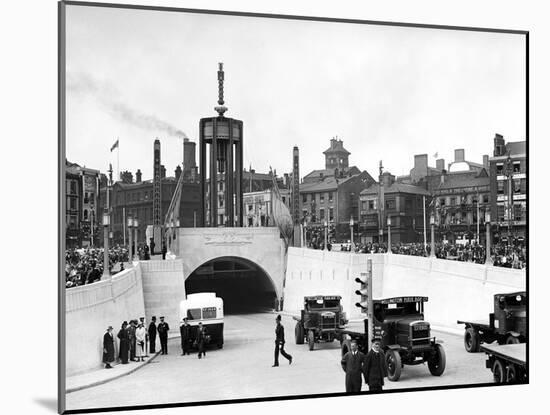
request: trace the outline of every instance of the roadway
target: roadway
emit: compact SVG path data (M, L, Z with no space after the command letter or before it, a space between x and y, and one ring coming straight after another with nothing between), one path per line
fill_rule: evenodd
M225 321L225 342L223 350L208 350L205 358L199 360L196 354L181 356L179 338L169 340L169 355L159 355L149 364L131 374L104 384L67 394L67 409L93 408L170 403L178 403L264 397L300 395L344 392L344 373L341 368L339 342L316 344L315 351L309 351L306 344L298 346L294 341L294 319L283 315L286 341L285 350L293 356L292 366L280 355L280 367L272 367L274 343L275 315L270 313L227 315ZM485 353L468 354L464 349L461 336L432 331L432 335L443 340L447 361L445 373L439 378L430 375L427 365L404 366L399 382L386 381L385 389L402 389L406 388L472 384L492 382L492 374L485 366ZM363 390L369 389L363 384Z

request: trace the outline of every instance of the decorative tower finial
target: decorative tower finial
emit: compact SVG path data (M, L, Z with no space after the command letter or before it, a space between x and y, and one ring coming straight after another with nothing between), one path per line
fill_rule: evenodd
M219 106L215 107L215 110L218 112L219 116L223 116L226 110L228 109L224 105L223 87L224 79L223 62L219 62L218 79L218 102Z

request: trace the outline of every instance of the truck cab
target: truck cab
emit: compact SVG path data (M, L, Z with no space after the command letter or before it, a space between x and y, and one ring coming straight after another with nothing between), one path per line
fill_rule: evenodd
M493 317L495 332L502 335L513 333L512 339L507 342L511 343L520 343L526 331L526 309L527 299L525 291L506 294L496 294L494 297L494 310Z

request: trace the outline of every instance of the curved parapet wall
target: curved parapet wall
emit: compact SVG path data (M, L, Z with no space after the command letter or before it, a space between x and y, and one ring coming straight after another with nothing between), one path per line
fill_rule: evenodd
M390 254L354 254L347 252L332 252L290 247L289 252L285 293L285 310L296 314L302 307L303 297L307 295L327 294L341 295L344 309L351 318L363 317L355 305L359 297L354 292L360 285L353 280L362 272L366 272L367 259L373 259L373 297L378 298L407 295L422 295L430 297L425 307L425 316L433 325L448 329L457 329L456 319L487 320L493 306L493 295L497 293L524 290L526 286L526 275L525 271L440 259Z
M145 316L141 271L139 265L114 275L111 279L77 287L66 290L66 336L65 340L66 348L66 375L69 376L92 369L101 367L103 344L103 336L108 326L114 326L113 334L116 340L115 345L115 356L118 356L118 340L116 336L124 320L136 319Z

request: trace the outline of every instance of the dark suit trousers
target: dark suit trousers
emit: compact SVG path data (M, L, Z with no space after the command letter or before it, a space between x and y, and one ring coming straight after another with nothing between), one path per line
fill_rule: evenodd
M159 335L160 339L161 346L161 350L162 354L167 354L167 335Z
M346 374L346 392L360 392L361 390L362 383L361 374L359 371L357 374Z
M280 345L278 341L275 342L274 361L274 365L279 365L279 352L288 360L290 361L291 357L291 355L287 354L284 349L284 344Z
M150 349L150 353L155 353L156 341L156 336L150 336L149 339Z
M369 391L382 391L382 384L380 383L373 383L369 384Z

